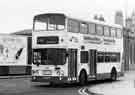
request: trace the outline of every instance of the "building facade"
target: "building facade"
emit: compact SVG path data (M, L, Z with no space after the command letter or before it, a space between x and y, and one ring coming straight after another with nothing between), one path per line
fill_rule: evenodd
M117 11L115 14L115 19L114 17L115 21L115 24L118 24L123 26L124 24L123 20L124 22L123 17L123 13L121 11Z
M124 40L124 57L125 61L124 59L125 63L124 61L125 65L124 63L125 67L124 65L125 70L135 70L135 14L133 11L133 15L132 13L131 17L127 18L126 21L126 29L123 34Z
M135 70L135 12L131 13L133 14L125 20L125 26L124 24L123 15L121 11L117 11L119 12L116 12L115 17L115 24L118 24L123 26L123 40L124 44L123 45L124 51L123 55L124 61L123 67L124 71L131 70Z

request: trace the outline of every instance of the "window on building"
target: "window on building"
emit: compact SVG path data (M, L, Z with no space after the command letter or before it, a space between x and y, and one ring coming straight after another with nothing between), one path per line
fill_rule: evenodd
M106 36L110 36L110 31L109 27L105 26L104 29L104 35Z
M89 25L89 32L87 33L91 34L95 34L96 33L95 30L95 24L91 23Z
M74 20L68 20L68 30L69 32L78 33L79 31L79 22L78 22Z
M81 63L88 63L88 51L81 51L81 55L80 53L81 57L81 61L80 59Z
M80 23L80 33L87 34L88 32L88 25L85 23Z
M103 35L103 26L99 25L96 25L96 33L99 35Z

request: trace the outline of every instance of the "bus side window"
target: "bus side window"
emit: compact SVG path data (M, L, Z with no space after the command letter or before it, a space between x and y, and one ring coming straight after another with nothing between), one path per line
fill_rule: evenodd
M116 62L120 62L120 53L116 53Z
M95 34L96 33L95 28L95 24L91 23L89 25L89 30L88 34Z
M111 56L111 62L120 62L120 53L112 53Z
M120 38L122 37L122 30L121 29L117 29L117 33L116 31L117 35L117 37Z
M80 54L80 62L83 63L88 63L88 51L81 51Z
M105 53L105 62L110 62L111 61L111 57L109 53Z
M103 63L105 58L104 57L104 53L102 52L98 52L97 55L97 62L102 63Z
M89 33L88 32L88 27L87 23L80 23L80 33L85 34Z
M68 30L69 32L78 33L79 31L79 22L78 22L74 20L69 19L68 22Z
M110 35L110 31L109 27L105 26L104 29L104 36L105 36L109 37Z
M116 32L115 28L111 28L111 37L116 37Z
M97 35L98 35L102 36L103 34L103 26L101 25L96 25L96 31Z

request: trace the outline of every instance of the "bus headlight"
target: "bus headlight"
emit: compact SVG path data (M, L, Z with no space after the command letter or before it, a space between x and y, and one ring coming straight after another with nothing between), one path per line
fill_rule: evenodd
M57 73L55 74L60 75L60 71L59 70L55 72Z
M56 75L63 76L64 76L64 71L63 70L59 70L55 72L58 74Z
M61 76L64 76L64 72L65 71L61 70Z

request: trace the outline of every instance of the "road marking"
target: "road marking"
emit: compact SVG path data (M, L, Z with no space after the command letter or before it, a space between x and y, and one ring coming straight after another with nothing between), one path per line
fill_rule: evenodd
M90 95L84 91L88 88L82 88L78 90L78 93L81 95Z

